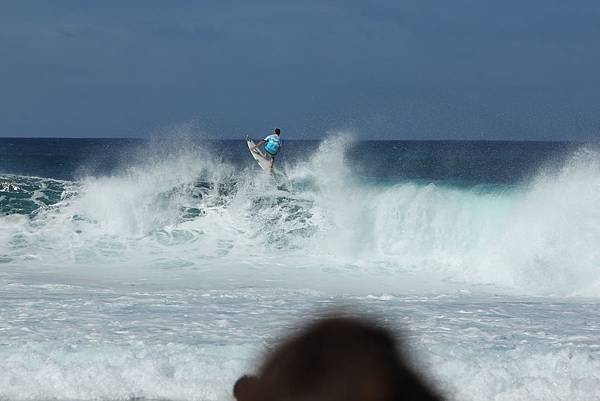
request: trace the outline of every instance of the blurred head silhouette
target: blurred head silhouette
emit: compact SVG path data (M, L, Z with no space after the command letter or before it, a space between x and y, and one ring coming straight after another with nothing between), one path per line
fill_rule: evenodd
M238 401L345 401L440 400L406 364L395 343L394 339L386 330L364 320L352 318L328 318L313 323L300 333L284 342L269 355L257 376L242 376L234 385L234 395Z

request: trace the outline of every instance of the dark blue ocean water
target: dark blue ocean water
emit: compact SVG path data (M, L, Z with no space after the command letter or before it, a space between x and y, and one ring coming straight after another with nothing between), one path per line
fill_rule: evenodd
M494 184L513 184L536 173L538 169L548 164L554 165L562 163L567 155L582 144L562 142L500 142L478 141L355 141L348 145L345 154L347 164L354 174L368 180L422 180L463 185ZM0 173L71 180L90 175L94 176L112 174L147 156L149 147L154 152L164 150L164 141L154 146L150 140L132 139L0 138ZM239 167L253 164L244 140L198 141L192 144L207 149L227 162ZM319 149L319 141L287 140L277 163L294 163L308 158ZM162 140L168 142L167 149L177 150L179 141ZM190 142L185 140L179 146L189 146ZM326 147L320 152L328 152Z

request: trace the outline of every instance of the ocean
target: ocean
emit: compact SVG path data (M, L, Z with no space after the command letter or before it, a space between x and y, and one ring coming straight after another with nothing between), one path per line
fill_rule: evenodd
M427 141L361 141L339 133L317 141L285 141L273 176L262 172L250 156L244 140L205 140L177 137L149 139L0 139L0 400L231 400L232 383L242 374L254 371L262 355L280 338L313 318L335 312L370 315L402 336L414 364L449 400L600 400L600 149L594 144L547 142Z

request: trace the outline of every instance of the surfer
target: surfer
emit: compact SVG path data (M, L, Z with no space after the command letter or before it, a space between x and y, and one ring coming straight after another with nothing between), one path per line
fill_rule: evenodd
M272 170L274 165L275 157L281 148L280 129L275 127L274 133L269 135L252 147L252 152L265 143L264 149L265 153L270 160L270 164L269 168Z

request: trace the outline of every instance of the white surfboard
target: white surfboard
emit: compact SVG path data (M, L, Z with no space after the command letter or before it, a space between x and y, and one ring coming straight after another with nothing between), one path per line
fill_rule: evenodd
M252 150L252 148L255 144L249 136L246 137L247 144L251 154L256 161L263 170L268 171L270 170L270 166L271 162L270 161L267 157L259 148Z

